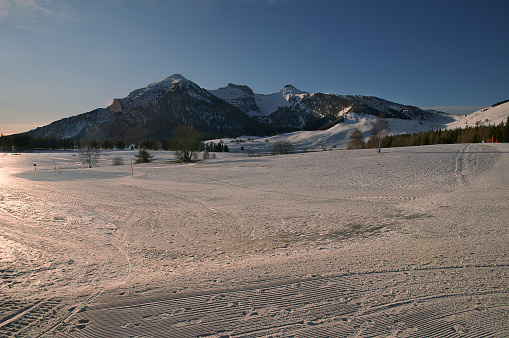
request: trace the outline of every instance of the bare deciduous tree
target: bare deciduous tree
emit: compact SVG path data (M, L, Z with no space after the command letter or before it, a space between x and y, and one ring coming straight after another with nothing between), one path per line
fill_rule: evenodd
M368 147L373 148L371 147L376 147L378 148L378 152L381 152L381 145L383 137L387 135L390 130L389 125L383 114L377 118L372 124L372 127L371 136L368 142Z
M94 167L97 163L99 159L100 154L98 149L93 149L89 147L90 148L84 148L80 149L80 154L79 154L81 162L86 165L90 168Z

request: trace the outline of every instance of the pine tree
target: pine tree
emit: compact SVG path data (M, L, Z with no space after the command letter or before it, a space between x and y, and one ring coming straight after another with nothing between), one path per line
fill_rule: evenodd
M153 157L145 148L139 148L138 154L134 154L136 158L135 163L147 163L152 161Z

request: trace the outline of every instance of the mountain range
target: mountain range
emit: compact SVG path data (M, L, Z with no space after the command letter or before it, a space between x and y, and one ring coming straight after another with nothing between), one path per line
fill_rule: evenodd
M311 93L300 90L291 85L287 85L278 92L266 95L254 93L252 89L244 85L229 84L225 87L214 90L206 90L178 73L133 91L123 98L115 99L110 106L56 121L25 133L33 137L49 137L84 140L89 139L131 140L171 138L173 130L180 125L187 125L196 129L206 137L232 137L244 135L271 135L299 131L327 130L341 123L372 119L383 114L388 120L399 121L398 125L405 125L404 130L393 130L394 133L420 131L443 128L455 123L460 124L461 117L433 110L424 110L417 107L399 104L371 96L330 94L326 93Z

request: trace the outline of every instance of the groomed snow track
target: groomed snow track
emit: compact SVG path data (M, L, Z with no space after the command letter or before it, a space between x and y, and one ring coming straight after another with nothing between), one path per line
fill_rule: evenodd
M345 336L372 337L389 336L402 337L503 337L508 334L507 327L488 327L483 324L486 318L503 320L509 314L509 293L503 288L476 288L480 280L466 280L484 269L486 274L507 271L508 266L453 267L400 271L374 272L335 277L319 278L234 290L213 292L194 295L159 297L115 304L90 306L73 320L74 327L67 334L71 337L261 337L341 337ZM440 285L434 285L430 277L438 274L442 275ZM367 308L362 303L376 298L378 303ZM458 286L461 279L461 287L447 288L453 283ZM412 294L405 294L407 290L420 290Z

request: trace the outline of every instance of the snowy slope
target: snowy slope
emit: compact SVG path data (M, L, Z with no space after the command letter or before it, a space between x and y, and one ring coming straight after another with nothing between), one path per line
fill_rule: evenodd
M509 115L509 100L499 104L495 104L491 106L477 111L468 115L461 115L456 117L456 121L450 123L446 126L448 130L449 129L471 127L478 125L498 125L503 122L506 122Z
M261 153L267 153L271 151L272 146L272 142L279 140L289 140L297 151L323 149L321 150L336 148L342 149L347 147L349 134L357 127L362 131L366 142L370 138L372 127L378 117L367 114L360 114L349 112L349 108L345 108L344 114L345 120L325 130L297 131L264 138L249 137L252 141L245 143L232 143L229 147L230 151L235 152L242 152L241 147L246 151L248 150ZM393 118L387 119L390 130L389 134L396 134L426 132L432 129L444 129L445 124L441 124L434 120L428 121L408 120ZM230 142L230 139L222 139L226 142ZM212 141L217 142L220 140L213 140Z
M344 113L345 121L334 126L326 130L298 131L264 138L255 138L250 142L229 145L230 151L235 152L242 152L239 147L252 151L262 153L266 153L271 151L272 143L277 140L288 140L293 144L296 150L310 150L340 148L346 148L348 144L348 137L354 128L359 128L363 133L366 142L369 139L372 126L376 119L375 116L367 114L358 114L349 111L349 108L345 108ZM434 119L406 119L390 118L386 119L389 125L390 130L389 134L400 134L426 132L432 130L445 129L464 128L468 126L472 127L477 124L484 125L497 125L506 121L509 116L509 102L496 105L485 108L466 116L451 115L446 113L436 112Z
M267 95L261 94L256 94L255 96L257 105L264 116L268 116L282 107L288 107L296 105L300 102L304 95L309 93L300 90L290 85L286 85L283 89L275 93Z
M101 151L98 168L83 169L75 152L36 152L19 154L0 153L0 260L2 268L2 337L94 337L107 336L128 337L155 336L166 337L209 336L259 336L340 337L353 336L406 337L507 337L509 332L507 286L509 258L509 229L507 225L507 192L509 188L509 144L460 144L386 149L381 155L372 150L336 151L253 158L229 152L195 164L171 164L172 152L153 152L156 162L131 166L111 166L111 160L117 156L133 161L135 152Z

